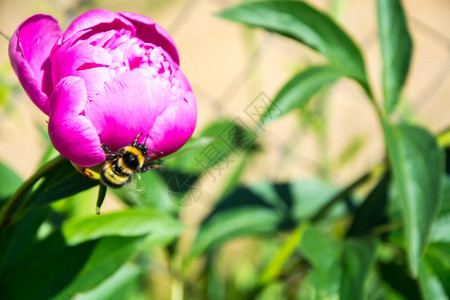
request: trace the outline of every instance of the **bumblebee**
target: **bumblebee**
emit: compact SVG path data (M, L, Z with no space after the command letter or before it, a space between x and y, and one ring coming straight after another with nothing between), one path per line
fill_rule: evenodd
M100 173L100 179L102 183L111 188L120 188L129 182L134 174L139 173L143 173L151 169L157 168L161 165L149 163L155 157L152 155L146 157L148 151L158 152L162 154L162 152L154 150L149 150L145 143L139 144L138 141L142 133L139 133L131 145L122 148L115 152L110 151L106 145L102 143L102 148L106 155L106 159L101 168Z

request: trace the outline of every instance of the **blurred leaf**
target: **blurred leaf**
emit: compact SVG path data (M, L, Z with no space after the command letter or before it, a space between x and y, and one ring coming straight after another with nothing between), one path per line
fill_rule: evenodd
M13 171L5 165L2 163L0 163L0 203L1 203L14 193L19 187L22 184L23 180Z
M137 175L131 183L120 189L113 190L114 193L127 204L133 206L154 208L163 212L174 212L179 208L172 201L169 190L169 185L163 175L166 171L153 170L146 173Z
M249 129L237 119L233 121L229 120L221 120L211 124L200 133L200 138L205 139L213 140L203 147L194 149L180 156L176 156L164 163L167 172L168 171L194 175L199 175L202 173L207 173L209 169L217 165L221 164L228 166L235 161L228 157L232 154L240 155L245 151L256 147L256 134Z
M378 226L387 222L387 218L388 192L389 184L391 179L389 174L386 174L379 182L356 211L353 221L347 232L347 236L364 236L373 233L373 230Z
M378 14L378 18L379 34L383 64L383 86L384 106L388 116L395 108L399 100L399 96L403 85L404 84L408 73L412 52L412 41L407 26L406 18L400 0L377 0Z
M441 245L431 245L427 250L419 266L419 283L421 287L422 294L426 300L431 300L450 299L450 277L448 276L450 273L450 243L445 246Z
M62 227L62 232L68 245L76 245L87 241L109 236L140 236L145 234L162 232L169 233L172 239L174 233L180 233L184 228L184 226L171 217L155 210L145 209L127 210L104 214L99 216L95 215L84 217L71 219L64 223Z
M450 239L449 235L450 221L450 177L446 176L444 183L444 191L442 204L439 211L437 219L433 227L430 239L430 244L426 250L424 256L419 265L419 281L423 297L427 300L442 299L450 299L450 277L447 275L450 274Z
M450 223L450 177L446 175L444 182L443 194L441 206L439 211L438 216L433 226L431 233L430 239L430 243L450 243L450 237L449 233Z
M98 185L99 181L89 179L78 172L68 160L62 165L62 166L54 170L46 176L44 180L30 196L31 197L27 200L34 205L40 205L45 204L64 198L71 196L94 186Z
M164 162L166 162L172 159L176 159L185 155L191 151L198 150L196 149L203 148L211 143L216 139L212 137L198 137L196 138L190 138L187 143L183 145L180 149L173 153L168 155L169 156L164 157Z
M57 232L41 242L34 250L32 255L23 261L21 265L0 279L0 298L5 299L69 299L77 293L91 290L113 274L138 249L143 237L111 237L96 241L91 241L71 247L67 247L62 236ZM23 287L24 283L24 274L26 274L26 288Z
M409 266L413 276L417 275L419 260L428 242L431 229L440 205L442 192L444 170L442 153L434 137L424 129L419 127L408 125L391 126L384 124L384 132L389 155L393 170L394 185L397 190L402 205L405 224L406 247L408 255Z
M394 293L389 293L395 295L394 299L417 300L421 300L419 288L417 282L408 274L406 265L390 262L392 263L378 263L377 270L385 284L387 284L390 289L394 291Z
M37 241L37 233L39 228L47 217L50 211L50 207L48 205L39 207L28 212L21 221L0 229L0 275L6 275L12 269L21 263L32 253L33 246Z
M268 182L263 182L247 187L241 187L222 200L217 205L202 223L192 250L194 255L200 254L233 238L244 236L273 233L283 227L293 228L296 223L311 217L324 205L337 194L338 189L322 182L306 181L301 181L288 184L275 184Z
M248 235L255 235L274 232L277 226L280 221L280 217L274 211L269 208L255 207L246 207L243 204L242 207L233 209L233 210L221 212L212 218L205 224L203 224L197 237L192 250L193 255L198 255L209 249L217 246L233 238Z
M315 9L305 2L295 1L261 1L259 2L246 2L222 11L218 16L234 21L243 23L251 26L260 27L294 39L308 46L324 55L326 57L347 76L356 79L370 95L365 68L361 52L349 36L327 15Z
M67 287L55 297L52 299L68 299L78 293L91 290L99 285L114 274L139 248L142 241L142 237L112 237L99 240L83 267L77 274Z
M325 235L317 229L313 227L309 227L305 232L300 244L300 250L311 263L314 268L308 276L308 290L304 293L311 293L313 299L363 299L366 293L365 286L374 263L377 243L375 239L371 238L361 239L349 239L341 242L333 239Z
M125 264L116 272L112 276L106 280L100 285L94 289L82 294L78 294L76 297L77 300L116 300L129 299L130 295L129 293L128 295L129 289L126 288L135 281L139 276L141 272L139 268L132 264Z
M340 77L344 75L340 70L332 66L315 66L307 69L294 76L288 83L284 85L265 112L261 115L260 123L264 124L290 112L291 110L304 107L314 95L326 86L330 85Z

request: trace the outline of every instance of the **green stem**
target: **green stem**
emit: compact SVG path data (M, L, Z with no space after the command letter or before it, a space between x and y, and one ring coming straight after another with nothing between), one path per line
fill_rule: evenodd
M171 264L171 300L183 300L184 296L184 291L183 276L181 271L182 265L182 256L176 253L172 255Z
M19 188L6 202L2 207L0 211L0 228L8 225L11 220L11 216L21 204L25 195L27 194L37 181L44 177L49 173L55 169L61 166L67 159L61 156L59 156L54 159L50 161L37 170L29 179L22 184Z

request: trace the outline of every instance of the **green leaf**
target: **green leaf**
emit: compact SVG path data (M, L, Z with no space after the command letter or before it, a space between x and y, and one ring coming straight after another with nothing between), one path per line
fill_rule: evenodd
M300 244L300 251L312 265L313 269L308 276L307 283L308 288L303 295L311 292L311 299L363 299L366 293L365 289L365 285L375 261L375 257L377 242L373 238L363 239L350 239L343 241L334 240L317 229L309 226L306 230Z
M6 199L13 194L16 189L22 184L23 180L13 171L5 165L2 163L0 163L0 179L1 177L0 184L0 203L2 203L2 201Z
M400 0L377 0L379 34L383 65L383 86L384 106L388 116L395 108L399 100L400 93L407 76L410 64L412 52L412 41L407 26L406 18Z
M421 287L422 294L426 300L442 300L450 298L450 280L448 275L450 271L450 243L445 246L439 245L433 245L429 247L420 263L419 270L419 283Z
M263 182L247 187L242 187L236 190L221 201L217 205L202 223L192 250L194 255L198 255L232 239L243 236L267 234L276 232L280 228L293 228L299 222L311 217L324 205L338 193L338 189L326 183L310 181L300 181L287 184L275 184L268 182Z
M296 108L303 108L314 95L326 86L330 85L340 77L344 75L340 70L332 66L315 66L307 69L294 76L278 93L268 108L261 117L260 123L264 124L287 113Z
M173 238L183 230L184 226L171 217L163 213L148 209L127 210L103 214L99 216L95 215L71 219L64 223L62 227L62 232L68 245L76 245L87 241L109 236L128 236L126 237L139 236L154 233L160 236L165 233L169 235L168 237Z
M368 234L373 234L373 230L378 226L387 223L387 216L388 194L390 179L391 175L386 174L366 198L361 206L357 209L352 223L347 232L347 236L364 236Z
M391 299L421 300L419 288L416 280L410 277L407 270L407 266L405 265L392 262L390 263L383 263L379 262L377 265L377 270L385 284L389 287L388 291L392 294L396 296Z
M405 225L406 247L408 255L409 267L413 275L417 276L419 261L428 242L432 225L436 217L441 201L443 177L444 173L443 164L443 154L433 136L429 132L422 128L410 125L391 126L384 124L384 133L389 155L393 170L394 185L401 201Z
M144 237L110 237L100 240L88 242L74 246L67 246L59 231L48 238L39 243L30 256L23 260L21 265L0 278L0 298L5 299L71 299L75 294L93 289L116 272L138 249ZM24 288L24 274L26 274L26 288Z
M57 296L51 299L69 299L75 294L91 290L99 285L105 280L113 275L138 249L143 240L143 237L110 237L98 241L90 256L76 276L64 290L60 292Z
M194 244L192 251L192 255L200 255L205 251L215 247L231 239L242 236L251 235L257 235L270 233L275 231L280 221L280 217L273 210L260 207L246 207L244 205L240 208L236 208L232 210L223 212L215 216L202 226Z
M109 278L100 285L94 289L82 294L78 294L76 297L77 300L111 300L115 299L119 300L124 299L128 299L131 295L129 294L130 290L127 288L138 279L141 273L140 269L136 266L132 264L126 264L121 268Z
M309 4L299 1L261 1L259 2L246 2L222 11L218 16L234 21L243 23L251 26L260 27L294 39L319 52L329 59L331 63L341 70L343 74L358 81L370 95L364 63L361 52L348 34L327 15L310 6Z
M63 165L46 176L41 185L32 193L27 201L35 205L40 205L50 203L57 200L71 196L94 186L98 185L99 181L95 180L89 179L77 171L68 159Z
M225 169L235 162L234 158L229 158L233 154L241 155L246 150L251 150L257 147L256 138L256 134L239 121L239 119L233 120L228 120L224 119L211 124L200 133L200 137L209 139L211 142L203 147L197 148L186 152L182 155L174 157L163 164L166 168L165 173L171 172L175 174L180 173L193 175L208 174L218 176L218 172L208 171L214 167L220 165Z
M120 189L115 189L114 193L122 199L126 203L131 206L153 208L160 211L168 213L173 213L177 211L178 207L170 192L169 184L164 177L167 175L165 170L161 172L160 170L153 170L146 173L137 175L131 183ZM171 174L173 172L167 172Z

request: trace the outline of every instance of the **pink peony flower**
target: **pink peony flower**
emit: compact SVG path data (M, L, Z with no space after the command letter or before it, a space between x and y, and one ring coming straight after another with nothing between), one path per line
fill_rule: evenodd
M24 89L34 103L49 117L48 128L50 138L55 148L64 156L76 164L86 168L105 162L106 156L100 144L105 144L112 152L131 144L138 134L142 133L140 142L145 141L149 149L160 151L167 155L179 149L193 133L196 122L196 99L186 78L179 68L179 59L176 47L168 33L151 19L141 15L127 12L116 13L105 10L93 10L83 14L73 21L66 31L62 32L56 20L50 16L41 14L35 15L24 21L16 30L10 40L9 53L11 64Z

